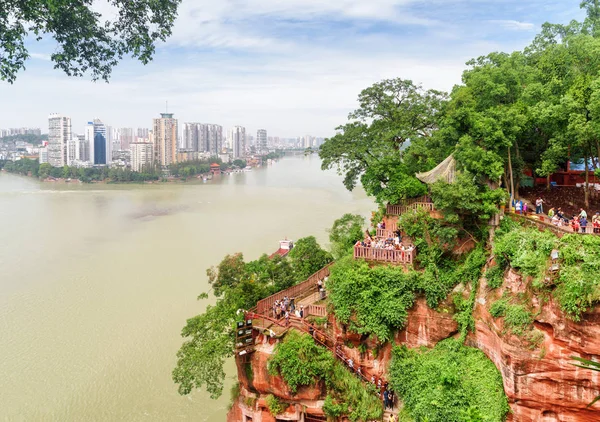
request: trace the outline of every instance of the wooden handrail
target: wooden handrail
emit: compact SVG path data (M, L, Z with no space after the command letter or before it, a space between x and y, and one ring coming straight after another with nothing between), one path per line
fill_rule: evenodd
M329 276L330 272L330 268L333 262L327 265L323 268L312 275L308 279L301 283L279 292L259 301L258 302L256 307L259 314L265 314L269 312L275 302L275 301L282 300L286 296L290 298L296 298L302 295L306 295L308 293L313 293L317 291L317 281Z
M294 328L312 336L315 341L332 352L335 357L346 365L348 364L345 355L338 351L336 342L324 332L315 327L302 318L295 317L290 315L289 320L289 325L286 326L285 319L279 320L263 315L250 312L245 313L245 319L261 319L269 321L274 324L287 329ZM366 383L370 382L367 372L363 373L357 373L353 371L362 381ZM385 381L382 377L377 377L381 380L381 384L384 385Z
M391 250L371 247L355 246L354 249L354 259L363 259L369 261L392 263L412 264L416 255L416 249L409 251L397 250L395 249Z

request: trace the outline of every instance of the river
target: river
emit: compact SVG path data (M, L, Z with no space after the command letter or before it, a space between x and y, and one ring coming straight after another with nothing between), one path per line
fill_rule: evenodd
M200 390L186 397L179 396L171 375L186 319L203 311L208 301L196 301L196 297L207 289L206 268L219 262L225 254L241 251L248 260L276 250L280 239L315 235L322 244L328 243L326 229L346 211L367 216L374 206L362 191L346 192L337 173L321 171L318 157L287 157L270 166L243 173L220 176L206 183L139 185L86 185L41 183L30 178L0 173L0 421L224 421L229 401L228 389L219 400L212 400ZM230 386L234 373L232 362L228 369Z

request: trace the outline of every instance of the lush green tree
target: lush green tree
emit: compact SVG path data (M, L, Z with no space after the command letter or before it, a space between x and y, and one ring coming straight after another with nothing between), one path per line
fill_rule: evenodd
M246 167L247 165L246 161L241 159L235 159L232 164L236 167L242 169Z
M364 236L363 228L365 224L365 218L359 215L354 215L348 213L335 221L332 227L329 231L329 239L331 243L331 248L333 256L338 259L347 254L351 251L356 241L361 240Z
M333 260L333 258L331 254L320 247L314 236L311 236L302 238L295 242L293 248L288 255L297 278L303 280L307 278L318 271Z
M227 255L216 268L212 267L207 270L207 274L209 283L212 287L215 295L218 297L222 295L224 290L228 288L234 288L243 281L248 279L249 275L246 269L246 264L241 253L232 255Z
M426 90L409 80L395 79L380 82L362 91L359 97L359 108L348 115L349 122L337 128L338 134L326 140L319 152L323 169L336 168L344 177L344 185L351 191L360 181L368 194L374 196L380 204L390 202L394 203L403 198L420 196L426 192L426 187L414 177L414 169L409 168L403 159L403 150L409 143L431 138L438 127L441 109L446 99L446 95L440 91Z
M466 421L503 422L509 409L508 403L503 387L502 376L493 363L478 349L463 346L456 339L447 339L437 344L435 348L430 350L409 350L405 346L394 348L392 362L390 368L390 384L402 400L405 407L414 420L435 422Z
M108 3L116 10L115 19L94 10L91 1L67 1L55 2L33 0L25 2L4 3L0 15L0 79L13 83L19 71L24 70L26 62L30 55L25 41L29 38L39 41L45 38L52 38L56 44L50 57L56 68L63 70L68 76L81 76L89 72L94 80L101 79L108 80L113 68L124 56L129 55L146 64L152 59L156 43L167 39L173 26L180 0L167 0L158 2L149 0L130 2L112 0Z

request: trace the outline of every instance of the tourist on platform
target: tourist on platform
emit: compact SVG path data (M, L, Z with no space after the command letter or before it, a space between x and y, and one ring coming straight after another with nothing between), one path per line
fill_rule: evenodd
M522 205L523 214L526 215L527 215L527 209L528 211L527 203L525 202L520 201Z
M287 327L289 325L289 321L290 317L289 312L286 311L285 314L285 326Z
M348 359L348 365L351 370L355 369L354 368L354 363L352 359L350 359L352 358Z
M386 390L383 392L384 410L388 408L389 406L389 394L388 390Z
M394 406L394 401L395 399L394 394L392 390L390 390L389 393L389 399L390 409L393 410Z
M585 217L581 217L579 221L581 229L581 233L586 233L587 226L588 222L586 217L584 216Z
M551 221L553 225L558 226L562 226L562 220L557 216L559 215L554 215Z
M373 374L370 380L370 381L374 386L376 382L375 377Z
M542 198L538 197L535 202L536 206L536 214L542 214L543 212L543 204L544 202Z
M593 232L596 233L600 233L600 213L597 212L592 218Z
M586 218L587 220L587 215L586 211L582 208L580 208L580 212L578 216L580 218Z
M396 418L394 414L391 414L389 417L388 422L396 422Z
M515 209L516 213L521 214L522 214L523 206L522 200L521 202L520 200L515 202Z
M548 216L549 218L553 218L555 215L555 213L556 215L555 210L553 206L548 212Z
M300 308L299 312L300 314L300 318L304 318L304 305L301 305Z
M579 232L580 226L579 222L577 217L575 216L571 221L571 227L574 233L575 233Z

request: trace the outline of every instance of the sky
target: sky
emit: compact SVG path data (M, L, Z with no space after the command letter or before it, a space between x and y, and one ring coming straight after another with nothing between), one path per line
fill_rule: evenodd
M246 126L248 134L255 135L258 128L267 129L269 136L292 137L307 135L333 136L336 127L345 123L349 112L356 108L359 91L381 80L398 77L420 83L423 87L448 91L459 82L468 60L491 52L520 50L530 43L544 22L562 23L584 19L577 0L211 0L183 0L172 36L158 47L153 61L146 66L127 58L113 71L110 83L91 81L91 77L70 78L54 68L48 57L55 48L52 39L29 43L30 59L13 85L0 81L0 128L19 127L39 127L47 133L47 117L52 112L72 117L73 133L82 133L86 122L97 118L114 127L151 127L152 119L168 108L180 122L216 123L228 128L234 125ZM97 2L94 7L108 17L113 12L106 4Z

